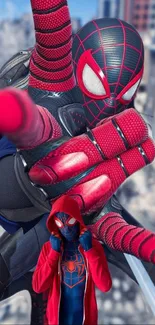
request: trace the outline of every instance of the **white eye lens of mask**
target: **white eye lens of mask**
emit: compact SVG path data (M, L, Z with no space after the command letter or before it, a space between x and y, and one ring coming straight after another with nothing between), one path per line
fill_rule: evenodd
M76 223L76 219L75 218L71 218L68 222L69 225L74 225Z
M62 225L60 221L56 220L55 221L56 225L60 228L62 227Z
M106 91L101 81L94 71L92 69L87 63L84 67L82 75L83 82L86 89L91 93L95 95L103 96L106 95Z
M123 99L127 101L131 100L137 90L138 87L141 80L140 78L126 93L122 96L122 100Z

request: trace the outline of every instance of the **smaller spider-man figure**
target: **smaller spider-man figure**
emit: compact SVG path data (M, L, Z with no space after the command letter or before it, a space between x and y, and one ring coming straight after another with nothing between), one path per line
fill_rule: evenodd
M84 324L97 325L97 308L95 296L95 285L103 292L109 291L112 284L111 279L103 249L100 243L93 239L91 234L87 229L83 223L79 208L77 202L66 194L56 201L48 218L47 222L47 226L51 234L49 241L45 243L40 254L37 266L33 276L33 289L38 293L42 293L49 289L48 303L47 308L47 318L49 324L66 324L71 325L76 324L80 325Z

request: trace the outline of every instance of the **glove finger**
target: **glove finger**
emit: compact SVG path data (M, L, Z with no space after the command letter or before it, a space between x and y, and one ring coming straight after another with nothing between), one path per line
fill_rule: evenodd
M105 194L105 193L109 193L111 186L111 181L109 177L105 175L101 175L99 176L95 176L95 178L90 180L84 181L83 183L76 186L67 193L74 198L77 201L82 212L88 211L92 206L96 206L97 204Z
M85 134L74 138L63 144L57 149L36 163L31 169L29 175L32 181L42 185L51 184L65 180L85 171L104 160L110 159L127 150L127 148L133 147L145 140L148 136L148 130L144 121L134 109L130 109L111 119L106 123Z
M146 123L136 110L132 109L129 109L115 116L110 119L104 124L92 130L92 133L105 158L111 159L131 148L145 141L148 137L148 129Z
M0 101L1 105L0 116L0 133L5 135L19 148L33 148L38 145L42 144L43 142L48 141L54 137L54 138L58 137L62 135L61 129L56 121L52 116L47 110L40 106L35 105L26 92L16 89L10 88L0 92Z
M118 157L106 162L100 164L76 186L67 192L72 195L78 202L82 211L85 212L90 210L95 211L95 209L100 207L104 205L110 198L115 192L118 188L126 179L128 177L134 173L148 164L152 162L155 156L155 146L152 139L147 139L144 143L137 147L133 148L126 152L122 154ZM106 176L107 178L105 183L102 181Z
M86 232L89 230L86 228L82 228L81 233L80 231L80 236L81 236Z
M51 235L60 239L61 239L61 237L58 232L51 232Z

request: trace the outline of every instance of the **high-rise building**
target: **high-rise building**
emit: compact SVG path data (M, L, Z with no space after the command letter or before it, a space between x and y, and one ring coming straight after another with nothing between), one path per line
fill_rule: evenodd
M121 0L99 0L98 3L98 18L109 17L116 18L114 17L118 18L120 14L120 3L123 1Z
M119 6L119 10L118 17L123 20L125 20L125 12L126 2L124 0L120 0Z
M132 11L131 22L135 27L138 31L143 32L144 32L148 30L149 18L150 10L150 6L151 0L133 0Z
M154 39L154 44L152 43L149 47L149 72L148 70L149 75L147 87L148 98L147 99L147 104L146 111L149 116L152 117L152 121L154 118L153 132L155 137L155 110L154 106L155 100L155 41Z
M148 24L148 28L151 34L152 38L154 38L155 36L155 0L150 0L149 16Z
M133 9L134 0L121 0L121 5L120 5L122 12L122 19L123 19L129 23L133 22L132 21L132 17Z
M149 30L155 33L155 0L98 0L98 18L107 17L114 17L119 18L126 21L134 26L140 32L144 32Z
M74 18L70 19L72 20L72 26L73 34L75 34L82 26L81 19L79 18Z

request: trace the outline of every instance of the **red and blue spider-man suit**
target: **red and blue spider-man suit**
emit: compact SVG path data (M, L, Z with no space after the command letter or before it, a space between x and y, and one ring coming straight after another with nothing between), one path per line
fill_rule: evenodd
M10 161L10 170L15 171L13 192L6 181L7 169L7 164L3 164L2 174L0 178L0 186L3 190L0 199L0 213L9 219L18 222L34 220L42 214L50 211L50 204L58 197L65 193L74 197L79 204L86 223L91 224L91 228L98 238L110 247L133 254L147 261L154 262L155 236L147 230L128 225L117 213L103 211L102 209L122 182L130 175L153 160L155 153L153 142L149 138L146 124L134 109L124 110L130 107L141 79L143 70L143 44L138 34L133 27L116 19L102 19L91 22L87 25L76 35L73 45L73 52L74 64L78 87L75 86L75 79L73 71L72 59L71 24L66 1L56 1L50 0L48 2L31 0L36 33L36 46L32 55L30 66L29 93L36 105L32 102L26 93L13 90L3 91L0 96L1 107L0 132L6 134L18 147L27 164L26 170L33 184L31 184L23 171L19 153ZM77 137L69 137L82 133L86 126L95 127L99 120L101 125ZM111 118L110 115L125 111ZM34 184L40 185L41 189ZM101 121L105 117L109 118Z
M51 233L50 240L44 244L40 254L36 269L33 276L33 288L38 294L49 290L47 306L47 314L48 324L70 325L77 324L88 324L93 325L97 324L97 308L94 283L101 291L106 292L110 290L112 284L111 279L103 249L100 243L96 240L91 238L91 234L86 228L83 222L78 205L73 199L67 196L63 196L54 203L50 214L47 221L47 225L50 233Z

